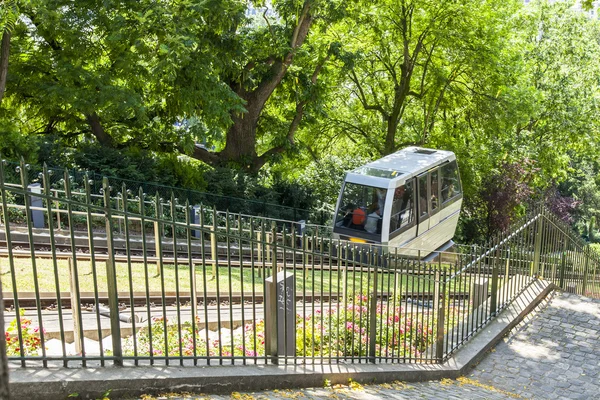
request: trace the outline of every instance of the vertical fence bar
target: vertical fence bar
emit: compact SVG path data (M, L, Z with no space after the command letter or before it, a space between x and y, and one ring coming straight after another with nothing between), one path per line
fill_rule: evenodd
M4 306L1 275L0 274L0 399L6 400L10 400L9 381L9 369L7 355L7 345L5 340L4 313ZM1 186L5 181L0 181ZM0 154L0 163L2 163L1 156Z
M169 351L168 324L165 295L166 297L164 269L164 263L162 247L162 242L163 224L162 220L163 216L162 200L158 191L155 194L155 202L154 204L156 213L154 222L156 259L156 265L157 269L156 274L160 279L161 291L162 315L163 335L164 345L163 347L166 366L169 365Z
M216 279L218 266L217 230L217 213L216 208L213 207L212 229L210 234L211 244L211 259L213 260L212 265L212 279Z
M162 247L161 243L162 239L161 230L159 219L162 215L162 205L160 201L159 193L156 191L155 198L156 196L155 207L155 215L156 219L154 222L154 234L155 256L157 260L156 265L156 275L158 276L162 274L162 268L158 261L158 260L162 260Z
M177 199L176 199L173 191L171 191L170 202L171 223L172 233L173 261L175 277L176 310L178 343L178 348L180 359L180 366L184 365L183 355L182 332L181 305L180 287L179 268L178 256L177 239L177 209L176 205ZM194 321L192 321L192 327L194 327ZM186 215L188 213L186 208Z
M238 256L240 272L240 291L241 325L243 328L245 325L245 308L244 285L244 271L243 248L243 233L242 220L241 215L238 214L238 226L239 248L239 256ZM245 335L246 334L242 333L242 351L243 363L245 366L247 362L246 357L246 340ZM252 235L249 242L251 249L252 247ZM232 338L233 336L233 326L232 329Z
M536 224L536 232L534 248L534 256L533 267L534 271L540 271L540 261L542 245L542 237L544 225L544 209L542 208L538 217Z
M445 355L444 348L445 330L444 332L445 322L445 307L446 289L445 274L439 269L435 271L434 292L434 298L435 304L434 309L437 314L436 339L436 351L435 358L437 362L442 363Z
M562 252L561 265L560 274L559 287L564 290L565 288L564 284L565 282L566 259L568 244L566 238L562 238L564 242L563 250Z
M217 324L218 346L218 352L219 364L222 365L224 360L222 358L223 354L223 344L221 338L221 329L222 325L221 320L221 298L219 268L217 261L217 255L215 250L215 254L213 256L213 277L216 281L216 290L217 312ZM213 228L212 232L215 236L215 249L216 245L217 214L216 210L213 206ZM230 237L226 234L226 240ZM227 248L227 255L229 251Z
M234 349L233 332L233 303L232 294L233 290L232 281L232 275L231 252L231 236L230 215L228 210L226 213L225 230L226 228L226 251L227 267L228 289L229 316L229 326L231 334L230 337L231 352L232 357L231 361L232 365L234 364L233 353ZM219 327L219 332L223 328ZM221 336L219 340L222 340Z
M106 262L107 285L108 293L108 298L110 313L110 320L114 361L115 366L121 366L123 365L119 311L117 283L116 266L114 255L113 228L112 213L110 201L110 189L108 178L104 177L103 182L104 212L105 216L106 236L108 258ZM70 220L69 220L70 229L74 230Z
M194 365L197 365L197 332L198 328L197 321L198 300L197 299L197 287L195 265L193 261L192 244L191 213L193 209L191 207L188 199L186 199L185 206L186 226L185 230L186 234L188 266L189 266L190 292L190 304L192 333L193 347ZM200 236L203 237L204 231L200 230Z
M254 241L255 235L254 218L250 218L249 234L250 240L250 258L251 280L251 301L252 307L251 311L252 315L252 336L249 340L252 349L251 353L254 363L257 364L257 358L258 350L257 346L256 311L257 298L256 297L256 273L255 256L260 256L260 241L256 240L257 246L257 250L255 253ZM256 237L259 237L258 232ZM260 259L257 260L260 264ZM258 273L260 270L258 267ZM243 331L245 332L245 326ZM259 277L261 276L259 272ZM245 325L245 320L243 324ZM244 337L245 340L245 333Z
M500 258L502 253L499 247L496 250L496 255L493 261L492 272L491 292L490 305L490 316L495 316L497 312L498 287L498 281Z
M24 201L27 227L33 276L34 290L36 302L36 310L38 319L40 340L40 345L42 350L43 366L47 367L44 324L41 307L40 292L37 266L37 262L33 234L31 202L31 197L28 190L28 173L29 165L25 164L23 159L21 159L20 166L20 173L22 189L24 194ZM15 292L17 289L15 286L14 288Z
M376 363L376 342L377 328L376 330L377 316L377 281L378 278L377 273L377 264L373 263L372 267L373 273L373 287L371 300L370 304L369 327L369 358L372 363ZM370 260L373 250L370 246L368 256Z
M201 204L200 211L201 239L201 248L202 270L203 292L204 325L206 348L207 364L210 365L211 359L209 328L208 303L207 290L208 285L207 278L207 272L205 244L205 237L204 233L205 229L205 215L204 206ZM212 227L214 228L214 224Z
M153 337L152 326L153 320L151 308L149 278L148 255L146 227L145 194L142 187L138 187L138 208L140 217L142 253L144 269L145 295L146 299L146 315L147 323L146 327L148 334L150 364L154 366L154 354Z
M586 248L583 249L583 254L585 258L584 265L583 283L582 286L582 295L586 297L587 283L588 285L589 264L590 258L589 254L589 250Z
M129 297L133 342L133 350L135 358L134 362L136 366L139 364L138 360L137 337L135 306L132 261L131 257L130 228L130 223L128 205L128 191L124 182L121 189L123 229L119 232L124 232L125 238L125 249L127 266ZM121 223L121 218L118 219Z
M86 173L84 180L85 199L86 207L86 223L88 238L88 243L90 255L90 265L92 276L95 306L95 313L97 328L97 337L102 339L102 333L100 309L99 296L97 267L96 262L95 245L94 240L93 227L92 212L91 207L92 203L91 192L91 182L88 175ZM99 342L99 351L101 355L101 366L105 366L104 351L104 345L101 339Z
M66 345L64 324L62 307L62 303L59 268L56 253L56 244L54 230L54 222L52 208L52 195L50 189L51 184L49 178L50 174L46 163L43 164L43 189L46 196L46 206L48 229L52 258L52 262L54 277L55 290L57 301L57 307L61 344L63 356L66 356ZM69 366L67 360L64 360L63 365L65 367ZM79 345L76 352L81 353L81 346ZM79 331L74 329L74 334Z

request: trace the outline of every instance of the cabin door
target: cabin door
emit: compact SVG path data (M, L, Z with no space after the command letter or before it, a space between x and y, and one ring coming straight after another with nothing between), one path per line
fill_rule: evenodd
M430 200L429 188L428 175L429 174L425 173L417 177L417 192L418 196L417 205L417 217L418 215L417 224L418 225L417 232L417 237L423 233L429 229L429 215L430 211L429 209L430 205L429 198Z

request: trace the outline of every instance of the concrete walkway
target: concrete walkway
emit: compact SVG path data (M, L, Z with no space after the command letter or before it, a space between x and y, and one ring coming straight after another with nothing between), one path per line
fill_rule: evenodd
M311 389L270 391L249 393L234 393L229 396L172 394L153 398L172 399L314 399L354 399L361 400L385 398L394 399L560 399L600 399L600 301L566 293L553 292L531 313L466 376L457 380L445 379L441 381L417 383L396 383L362 386L357 384ZM150 400L154 397L143 397Z

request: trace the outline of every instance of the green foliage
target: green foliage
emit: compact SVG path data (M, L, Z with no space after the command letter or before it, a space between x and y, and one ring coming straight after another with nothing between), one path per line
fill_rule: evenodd
M10 207L11 204L18 204L15 194L7 191L6 194L6 202L8 206L8 218L10 223L21 224L26 221L26 217L25 210L16 208L14 207ZM0 198L0 219L4 220L3 200L5 199Z
M562 2L483 1L465 0L454 2L399 0L367 1L277 0L252 4L270 9L247 17L247 2L236 0L187 0L172 2L110 0L102 2L83 0L65 6L62 0L2 1L0 23L12 29L8 82L0 113L0 152L8 158L80 168L139 181L151 181L280 204L332 210L344 171L410 144L453 150L457 154L465 196L461 234L474 240L483 236L479 216L486 208L481 189L503 166L530 159L537 171L528 184L539 197L551 186L583 203L575 222L583 235L588 235L590 217L597 216L595 165L589 179L572 178L587 173L585 163L598 158L600 66L600 22ZM239 169L253 172L253 178L237 173Z

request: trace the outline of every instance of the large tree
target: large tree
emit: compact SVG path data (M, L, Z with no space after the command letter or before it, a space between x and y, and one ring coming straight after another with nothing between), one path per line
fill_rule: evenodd
M271 2L232 0L137 1L113 0L100 4L91 0L31 0L21 10L21 21L16 28L14 65L9 82L17 104L28 109L37 122L35 133L56 134L75 145L84 137L92 137L103 146L120 148L132 145L160 151L185 153L214 166L228 165L255 172L273 157L284 153L295 145L295 134L314 96L319 77L339 47L324 32L344 17L351 2L323 0L276 0ZM249 8L256 6L260 13L254 17L246 15ZM274 119L279 123L272 125L265 122Z
M172 143L179 140L176 124L181 102L192 101L203 110L203 115L210 125L227 113L210 104L218 99L227 107L237 101L227 88L218 82L210 66L217 59L213 51L201 42L191 40L184 33L193 23L195 35L213 35L217 32L229 30L235 24L229 9L205 2L172 2L111 0L100 3L90 0L73 1L67 0L30 0L21 7L21 18L14 31L12 65L9 77L9 85L16 104L27 109L30 118L37 122L31 133L56 134L74 144L86 137L92 138L105 147L121 147L131 145L156 148L172 148ZM195 63L194 86L204 90L195 92L196 98L175 98L179 93L174 91L179 72L192 56L203 61Z
M215 47L224 53L228 65L223 65L219 77L243 103L243 107L230 108L230 123L222 133L221 137L213 137L209 144L215 148L211 151L205 146L195 145L191 154L196 158L213 165L234 165L255 173L273 157L282 154L295 145L295 136L309 104L315 101L315 90L326 63L335 56L338 49L337 42L326 33L334 23L344 17L351 2L323 0L275 0L271 2L272 8L264 8L258 19L246 19L229 34L225 48L215 42Z
M503 38L509 33L505 22L515 10L514 3L509 1L502 4L466 0L453 2L399 0L401 1L381 1L373 4L360 23L351 27L354 38L351 42L355 55L346 65L350 92L346 93L343 102L350 105L351 110L345 118L332 115L348 133L365 142L378 155L388 154L407 144L430 144L430 137L440 113L452 107L459 108L476 97L478 101L486 101L497 96L501 73L498 61L506 43Z

